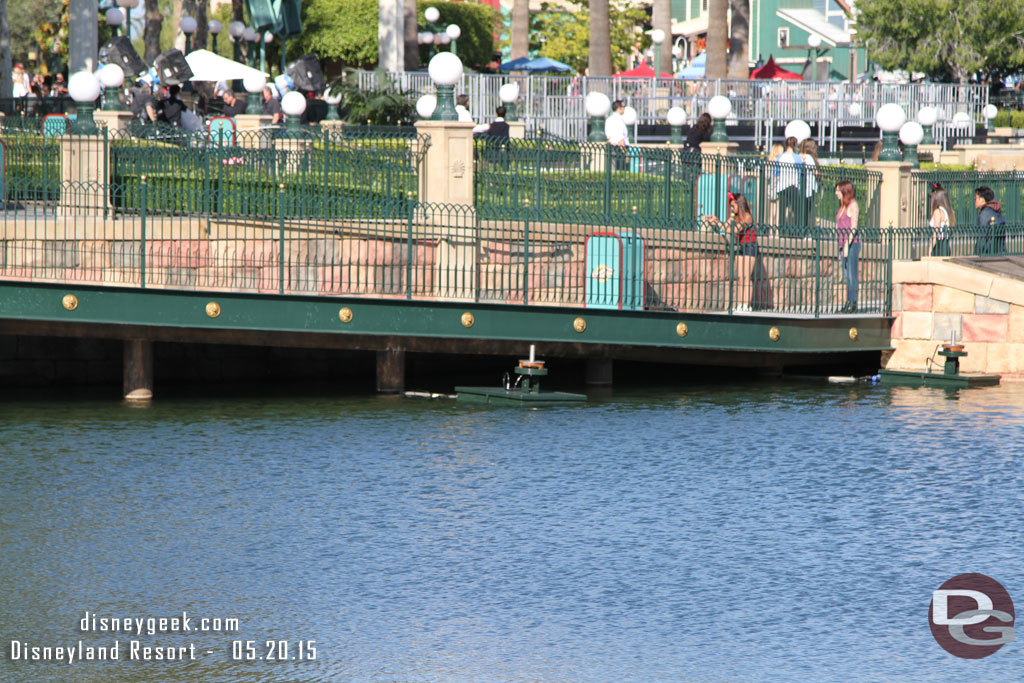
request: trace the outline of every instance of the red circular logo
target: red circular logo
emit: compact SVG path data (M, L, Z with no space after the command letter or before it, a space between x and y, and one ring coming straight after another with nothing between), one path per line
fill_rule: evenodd
M963 658L977 659L989 656L1014 639L1014 610L1011 596L999 582L983 574L961 574L948 580L933 593L929 611L929 624L933 635L940 646L953 655Z

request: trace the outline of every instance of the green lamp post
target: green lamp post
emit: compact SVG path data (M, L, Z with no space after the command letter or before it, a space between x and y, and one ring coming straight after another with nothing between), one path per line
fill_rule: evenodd
M604 93L598 92L592 92L587 95L585 102L586 113L590 116L591 128L588 138L589 142L607 142L607 137L605 136L604 127L605 118L608 114L611 108L611 103L608 97Z
M678 145L686 144L682 134L682 127L686 119L685 111L681 107L675 106L668 110L667 117L671 132L669 140L669 144Z
M879 161L901 161L902 157L898 148L898 132L906 121L906 114L900 105L893 103L889 103L881 106L876 113L876 123L882 131L882 148L878 158Z
M930 145L935 144L933 133L933 127L938 118L938 113L936 109L929 106L921 108L917 115L917 122L922 126L923 132L922 144Z
M725 121L732 112L732 106L730 100L724 96L718 95L710 99L708 103L707 110L713 121L712 134L710 140L712 142L727 142L728 138L725 126Z
M923 128L917 121L907 121L901 128L899 132L899 139L904 144L903 161L911 164L913 169L919 169L920 165L917 150L924 136Z
M516 121L515 108L515 103L518 99L520 91L519 83L506 83L501 86L499 90L499 98L505 107L506 111L505 119L509 122Z
M437 105L432 116L432 120L449 121L458 121L458 115L455 109L454 96L454 87L462 77L463 67L461 60L454 54L450 52L438 52L430 61L428 65L428 73L437 90Z
M258 115L262 113L262 92L266 84L266 80L264 76L254 74L246 77L243 81L243 85L248 94L246 114L251 115Z
M70 127L70 132L75 135L98 135L99 130L93 118L93 113L96 99L100 96L100 82L91 71L81 71L70 76L68 84L69 94L76 104L77 115L75 123Z
M98 78L104 89L103 106L104 110L111 111L118 111L122 109L119 94L120 89L124 81L124 71L118 64L105 64L98 72Z

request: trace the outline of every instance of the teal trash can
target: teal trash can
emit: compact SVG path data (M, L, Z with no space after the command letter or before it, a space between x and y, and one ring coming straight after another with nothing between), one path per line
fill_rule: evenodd
M586 241L585 307L592 308L634 310L643 310L645 298L645 244L643 238L633 232L617 233L602 233L589 234Z

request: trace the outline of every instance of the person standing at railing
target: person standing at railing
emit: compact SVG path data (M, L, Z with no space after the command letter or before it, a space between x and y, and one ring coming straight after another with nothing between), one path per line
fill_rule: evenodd
M612 170L621 170L628 167L626 160L628 137L628 129L623 116L625 109L625 101L616 99L612 104L612 112L605 120L605 135L610 148Z
M778 194L780 218L780 226L792 227L796 225L798 220L799 207L802 201L800 172L802 165L802 158L796 153L797 143L796 137L787 137L784 144L786 150L776 159L776 168L778 172Z
M854 184L845 179L836 185L835 194L841 205L836 215L837 235L841 267L847 286L847 300L840 312L845 313L857 312L858 264L861 243L858 233L859 206L855 196Z
M473 123L474 121L471 114L468 109L469 99L468 95L464 94L461 94L456 97L456 104L455 108L459 122L466 122Z
M929 225L932 229L932 237L930 249L931 256L943 257L951 255L950 235L952 226L955 225L955 217L947 191L938 183L931 183L930 213Z
M777 159L784 151L783 145L779 143L774 143L770 148L767 159L769 163L768 169L770 174L767 180L767 198L769 201L765 218L768 225L777 225L779 220L779 211L778 196L780 173L780 169L777 163Z
M975 243L975 254L979 256L996 255L1005 253L1005 219L1002 213L1001 202L996 200L993 190L985 185L975 189L975 206L979 211L978 221L979 233Z
M814 226L816 222L818 183L820 175L818 156L818 145L813 139L807 138L800 144L799 153L802 164L801 168L802 174L801 180L803 187L804 222L808 226Z
M167 97L160 101L158 109L158 121L174 126L180 126L182 114L186 109L184 102L177 97L180 91L180 86L174 85L169 86Z
M772 308L772 298L769 279L758 249L756 230L751 209L747 200L742 194L729 192L727 198L729 205L729 219L724 225L717 217L710 215L703 216L703 220L715 227L733 249L734 255L734 271L737 282L737 290L734 294L734 300L750 302L737 305L736 310L763 310Z

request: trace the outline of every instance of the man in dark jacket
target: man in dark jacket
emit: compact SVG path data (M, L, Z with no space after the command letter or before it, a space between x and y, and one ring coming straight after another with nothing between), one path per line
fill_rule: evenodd
M975 244L975 254L979 256L996 255L1005 253L1005 219L1002 214L1000 202L995 200L994 191L985 185L975 189L975 206L979 210L978 223L978 234Z
M184 102L178 98L180 87L175 84L168 87L168 96L159 102L159 121L174 126L180 126L182 113L186 108Z

